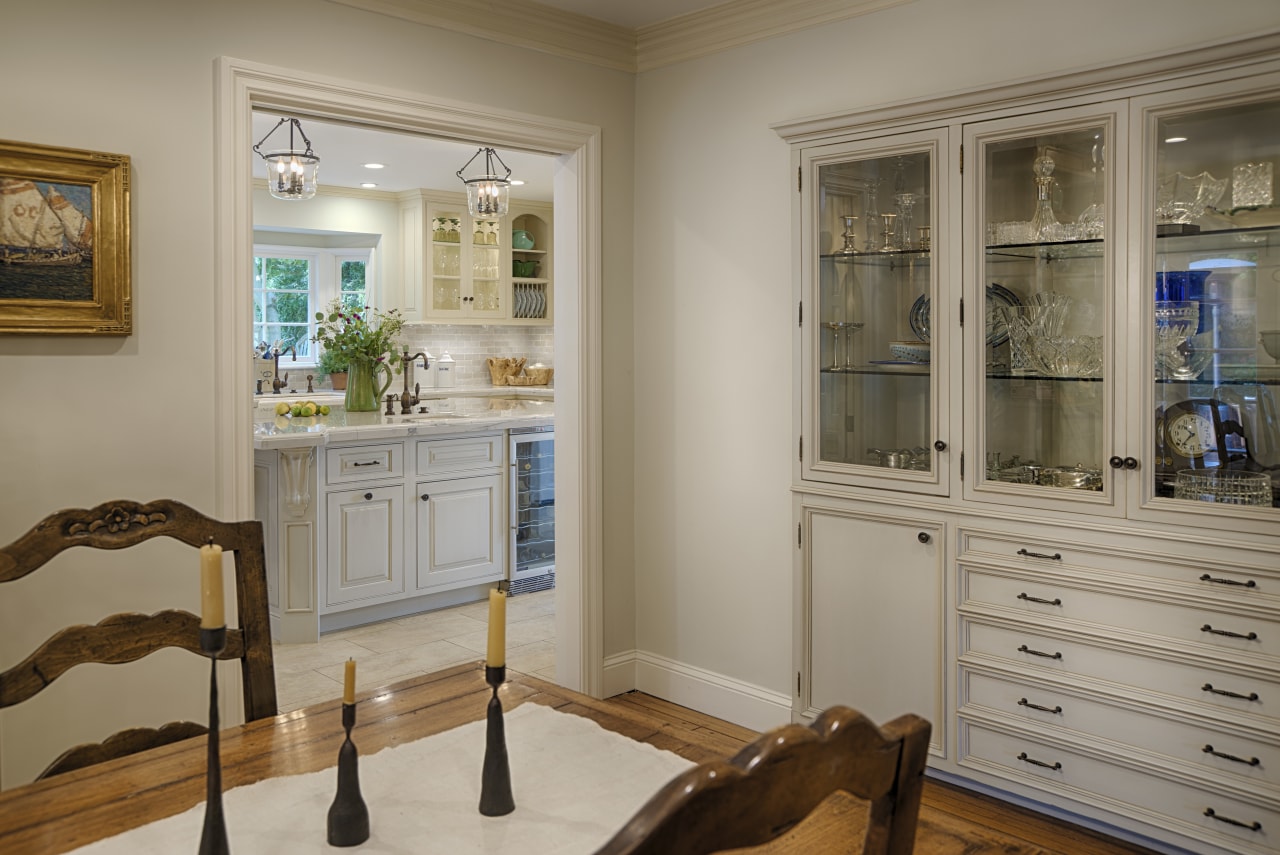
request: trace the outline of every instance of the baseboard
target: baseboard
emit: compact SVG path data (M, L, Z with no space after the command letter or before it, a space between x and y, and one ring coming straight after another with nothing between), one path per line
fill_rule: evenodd
M607 698L637 689L635 664L637 651L631 650L605 657L603 665L602 697Z
M632 651L606 659L606 685L610 684L610 676L616 676L621 686L623 674L631 672L635 689L665 700L702 712L751 729L761 731L790 722L792 699L787 695L644 651ZM618 694L626 688L611 693Z

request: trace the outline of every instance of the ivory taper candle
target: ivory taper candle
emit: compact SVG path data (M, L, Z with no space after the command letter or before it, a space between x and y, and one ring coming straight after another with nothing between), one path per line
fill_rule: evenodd
M496 589L490 591L489 608L488 644L486 662L487 667L500 667L505 666L505 635L506 595L500 591Z
M201 628L210 629L220 628L226 626L224 600L222 565L222 547L212 544L207 544L200 547L201 568Z
M345 664L343 704L355 704L355 674L356 664L353 659L349 658Z

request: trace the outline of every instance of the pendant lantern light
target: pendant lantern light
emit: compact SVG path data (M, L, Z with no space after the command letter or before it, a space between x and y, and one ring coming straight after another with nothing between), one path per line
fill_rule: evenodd
M253 147L267 164L267 183L271 196L284 200L303 200L312 198L316 195L319 158L312 150L311 144L302 129L299 120L295 118L281 118L277 125ZM289 123L289 148L263 152L260 147L285 123ZM296 147L294 138L295 130L305 145L305 151Z
M474 217L501 217L507 213L509 205L509 195L511 170L502 161L493 148L480 148L464 166L456 173L467 188L468 208L470 215ZM464 177L463 173L482 153L484 157L484 174L470 178ZM495 159L505 172L501 176L496 172L494 166Z

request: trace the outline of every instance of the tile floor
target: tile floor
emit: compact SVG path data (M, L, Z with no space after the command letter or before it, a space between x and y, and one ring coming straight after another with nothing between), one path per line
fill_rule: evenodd
M365 689L483 658L487 644L488 600L324 634L317 644L275 644L273 651L279 712L286 712L341 696L344 664L349 657L358 660L358 684ZM507 608L507 663L510 668L551 680L555 680L555 589L511 597Z

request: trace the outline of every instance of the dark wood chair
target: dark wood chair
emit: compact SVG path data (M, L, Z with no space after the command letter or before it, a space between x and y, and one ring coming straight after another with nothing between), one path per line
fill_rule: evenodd
M920 805L931 723L915 715L904 715L879 728L856 710L835 706L821 714L811 726L788 725L767 732L728 761L705 762L681 774L659 791L596 855L703 855L779 842L831 797L853 796L867 808L854 827L865 829L859 848L846 829L839 840L806 840L798 845L769 848L769 852L859 852L868 855L907 855L912 852Z
M177 501L160 500L145 504L120 499L89 509L69 509L50 515L12 543L0 549L0 584L27 576L68 548L124 549L163 535L196 547L212 542L233 554L239 627L228 629L226 648L219 658L241 660L245 718L250 721L276 715L276 696L268 608L263 531L260 521L226 523L214 520ZM0 674L0 709L31 699L65 672L80 663L118 664L135 661L163 648L178 647L199 654L199 617L187 611L167 610L150 615L127 613L107 617L95 625L72 626L57 632L22 662ZM60 756L40 775L40 779L207 732L206 727L192 722L174 722L158 728L140 728L119 732L101 743L76 746ZM199 590L198 563L194 556L189 564L175 570L190 573L192 592Z

